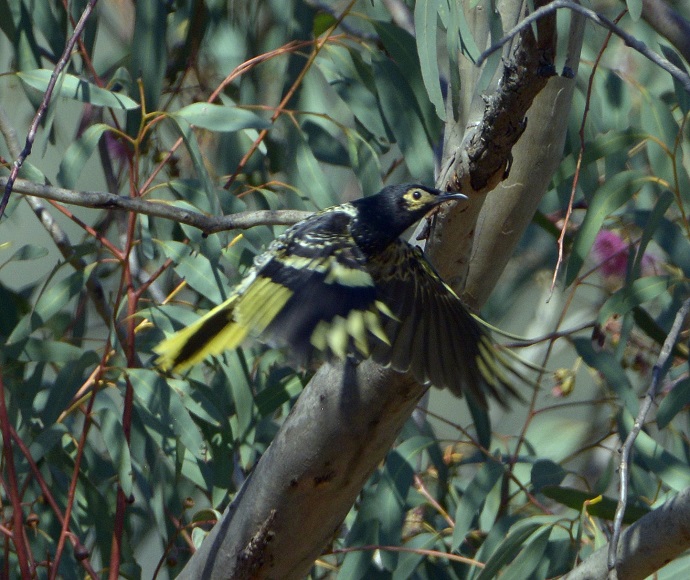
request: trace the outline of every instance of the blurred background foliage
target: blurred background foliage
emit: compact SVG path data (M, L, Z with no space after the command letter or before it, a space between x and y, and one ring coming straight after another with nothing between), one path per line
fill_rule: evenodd
M491 448L480 448L464 404L432 391L429 413L419 422L410 421L313 572L313 577L490 578L500 571L512 578L544 578L562 574L608 539L617 487L618 436L627 434L665 337L686 292L690 268L688 95L664 73L614 38L604 47L605 32L589 25L563 159L533 223L485 309L484 316L502 329L538 340L518 354L548 370L523 387L526 404L494 413ZM179 379L159 375L151 366L151 349L159 340L224 299L258 254L283 228L265 225L206 236L194 228L146 215L63 206L14 193L0 227L0 359L5 402L1 522L4 575L18 571L13 501L21 500L25 546L33 564L71 579L118 569L123 577L174 577L241 485L309 378L285 366L283 353L255 344L210 360ZM141 2L101 0L57 87L22 178L75 190L100 190L214 215L261 209L316 210L406 180L433 183L444 124L443 98L459 60L479 55L460 2L349 2L180 0ZM16 155L55 64L87 1L0 0L0 87L2 176ZM638 439L631 469L629 523L689 485L687 339L685 333L673 357L658 408ZM670 45L635 15L626 14L619 24L652 47L671 55ZM549 287L557 261L557 238L565 226L566 256L554 291ZM674 561L660 577L687 577L690 559ZM626 5L609 1L599 6L613 19ZM576 172L578 179L571 219L564 221ZM466 10L492 9L487 0L467 3ZM559 13L559 28L567 35L568 13ZM51 217L53 226L42 225L32 214Z

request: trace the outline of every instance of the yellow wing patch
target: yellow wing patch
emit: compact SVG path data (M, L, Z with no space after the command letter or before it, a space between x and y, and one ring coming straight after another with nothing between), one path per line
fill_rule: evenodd
M311 335L310 342L316 349L322 352L329 350L338 358L344 359L350 350L350 345L353 344L356 352L364 357L369 357L371 353L369 342L369 333L390 347L390 341L381 324L380 318L381 314L393 317L392 312L382 303L377 300L371 310L351 310L346 317L336 316L330 321L322 320L318 322Z
M235 319L237 323L245 326L257 335L263 332L284 306L293 293L289 288L277 283L266 277L258 277L242 296L235 310ZM239 345L227 348L235 348Z

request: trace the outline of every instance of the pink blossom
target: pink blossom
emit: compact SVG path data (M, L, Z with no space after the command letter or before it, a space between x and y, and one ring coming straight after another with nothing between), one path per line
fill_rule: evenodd
M615 232L608 230L600 230L594 242L592 252L599 265L600 272L605 277L614 277L621 278L625 278L630 248L630 244ZM641 266L641 272L643 276L657 273L657 259L646 252L642 259Z

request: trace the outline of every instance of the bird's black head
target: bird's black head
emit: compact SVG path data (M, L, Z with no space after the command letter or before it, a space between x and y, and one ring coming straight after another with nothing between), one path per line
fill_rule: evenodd
M464 194L453 192L445 192L419 184L400 184L386 187L376 194L353 202L358 211L353 227L353 235L360 246L369 248L373 251L381 250L389 244L428 213L434 207L446 201L464 199L468 199Z

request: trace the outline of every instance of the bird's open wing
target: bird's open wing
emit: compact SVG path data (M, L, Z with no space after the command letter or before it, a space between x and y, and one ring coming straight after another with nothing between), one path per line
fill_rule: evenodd
M294 361L300 364L308 364L315 350L342 359L349 353L368 358L374 342L388 341L381 327L382 314L389 314L385 305L378 300L374 282L364 265L365 259L349 233L350 215L342 211L326 211L299 223L274 241L265 253L258 257L253 268L227 301L212 310L193 324L164 341L155 349L159 356L157 363L160 368L182 370L211 355L235 348L250 335L268 343L288 346Z
M392 345L378 344L373 353L373 358L382 364L389 364L395 369L403 372L410 370L419 381L450 389L456 395L469 392L478 403L485 406L487 393L505 405L506 394L517 396L505 379L495 358L495 347L450 287L446 285L418 248L414 248L406 242L399 240L369 263L369 269L376 282L380 298L388 307L394 316L383 319L384 329Z
M365 267L365 258L349 233L350 215L342 212L326 212L303 224L276 249L268 262L261 268L257 282L264 278L275 289L286 289L290 295L265 328L259 328L264 340L289 346L291 355L300 364L308 364L315 350L342 359L349 353L368 358L374 342L388 341L381 327L382 314L389 314L386 307L378 298L374 281ZM251 286L237 307L237 321L246 321L254 327L261 326L251 322L261 315L262 307L259 300L250 300Z

